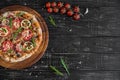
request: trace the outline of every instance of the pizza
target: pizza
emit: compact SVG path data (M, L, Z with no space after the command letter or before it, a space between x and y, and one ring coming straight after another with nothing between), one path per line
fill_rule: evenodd
M17 62L19 62L31 57L34 54L39 50L40 45L42 41L42 32L41 27L39 23L39 22L34 14L29 13L25 11L7 11L9 12L2 13L0 16L0 58L5 61L12 63Z

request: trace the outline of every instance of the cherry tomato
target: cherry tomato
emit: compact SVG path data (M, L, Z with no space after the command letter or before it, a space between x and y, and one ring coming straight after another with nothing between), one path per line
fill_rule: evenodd
M53 7L54 7L58 4L56 2L52 2L51 5Z
M12 21L13 29L17 30L15 29L17 29L21 26L20 25L21 22L19 18L16 18Z
M80 8L78 6L74 6L73 11L77 13L80 12Z
M3 37L8 36L10 34L10 30L9 26L4 26L0 27L0 36Z
M67 13L68 16L72 16L73 15L73 11L72 10L68 10Z
M30 40L32 38L33 34L31 30L27 29L28 30L24 30L22 33L22 36L24 40Z
M72 6L68 3L67 3L64 5L66 9L72 8L70 7Z
M2 49L3 51L7 51L13 48L13 43L11 41L7 40L6 42L5 40L2 44Z
M60 9L63 5L63 3L62 2L58 2L57 5Z
M49 2L47 2L45 6L47 7L45 8L50 8L51 7L51 3Z
M16 51L21 52L22 52L22 46L20 42L16 44L15 47Z
M53 11L53 9L52 8L48 8L47 11L48 13L52 13Z
M54 12L56 13L60 11L59 10L57 7L54 7L53 9L53 13Z
M67 10L65 9L67 8L63 7L60 9L60 13L63 14L65 14Z
M73 19L75 20L79 20L80 18L80 14L76 13L73 15Z

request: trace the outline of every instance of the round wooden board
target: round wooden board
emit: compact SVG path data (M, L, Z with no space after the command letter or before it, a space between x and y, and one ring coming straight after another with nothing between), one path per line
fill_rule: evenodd
M1 59L0 60L0 66L2 66L6 68L15 69L22 69L28 67L29 67L40 59L43 55L48 45L49 38L48 29L46 24L44 20L41 15L34 10L30 8L24 6L16 5L12 5L14 6L9 6L4 8L0 10L0 15L5 12L10 11L14 11L18 10L21 11L25 11L29 13L34 14L39 22L40 26L41 24L42 34L42 42L39 48L39 51L38 51L29 58L24 60L24 61L14 63L10 63L5 61Z

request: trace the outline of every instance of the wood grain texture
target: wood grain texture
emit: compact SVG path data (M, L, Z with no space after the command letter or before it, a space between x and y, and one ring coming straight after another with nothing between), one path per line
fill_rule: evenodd
M48 26L50 34L50 40L47 51L46 52L43 58L38 62L29 68L28 68L21 70L13 70L5 69L1 67L0 70L0 79L9 80L7 79L16 80L25 80L29 79L30 80L120 80L119 74L120 75L120 45L120 17L119 12L120 14L120 1L118 0L60 0L59 1L68 2L72 4L73 5L79 5L83 11L82 10L83 13L85 8L89 8L89 13L83 17L82 16L80 21L74 21L70 18L65 15L55 14L48 14L44 8L44 4L48 1L58 1L58 0L10 0L6 0L4 1L0 1L0 8L2 8L6 6L16 4L25 5L34 9L40 13L42 15L46 22ZM71 75L69 76L68 77L60 62L60 57L64 57L66 59ZM65 74L65 76L63 77L55 75L51 70L50 71L49 65L53 65L55 66ZM56 21L57 27L53 27L49 22L48 20L48 16L50 16L54 17L55 21Z

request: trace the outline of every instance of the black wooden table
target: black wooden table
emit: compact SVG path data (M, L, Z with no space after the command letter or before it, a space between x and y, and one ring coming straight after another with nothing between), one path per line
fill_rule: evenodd
M50 39L47 51L46 50L45 54L41 60L40 60L35 64L29 68L28 68L21 70L11 70L0 67L0 80L120 80L120 0L60 0L62 1L71 3L73 5L78 5L82 8L81 9L85 8L89 8L89 13L82 18L78 21L74 21L70 18L64 15L56 14L48 14L44 8L43 8L45 3L51 0L1 0L0 3L0 8L3 8L10 5L17 4L21 5L25 5L34 9L42 15L46 22L48 26L50 35ZM60 57L64 57L68 65L71 75L69 76L68 77L60 62ZM56 75L50 70L49 65L51 65L56 66L59 70L63 72L65 76L61 77ZM55 19L57 26L57 27L52 26L49 22L47 17L51 15Z

